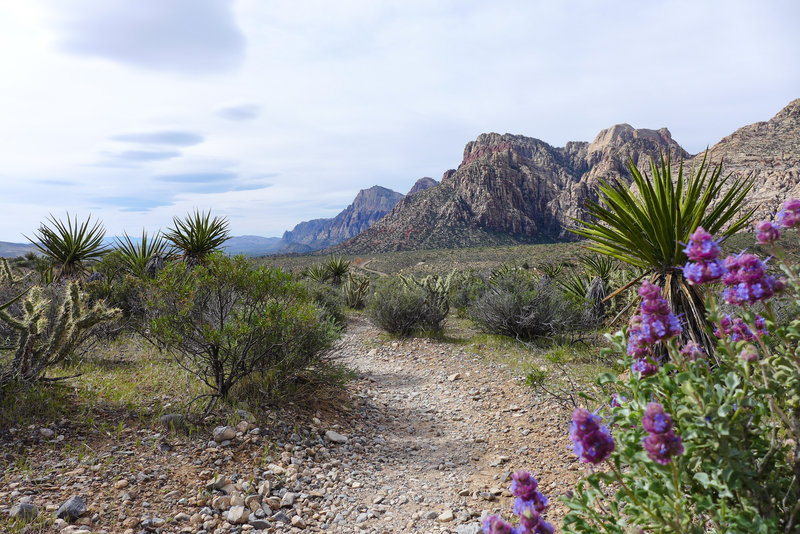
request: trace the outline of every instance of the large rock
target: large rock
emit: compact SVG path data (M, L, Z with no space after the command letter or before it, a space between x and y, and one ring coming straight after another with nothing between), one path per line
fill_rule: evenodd
M56 513L56 517L72 521L77 519L86 512L86 505L84 500L78 495L73 495L59 507Z
M237 432L235 428L230 426L218 426L213 431L213 440L218 443L225 441L231 440L235 437Z
M21 502L12 507L9 513L9 518L27 522L34 520L38 514L38 508L31 502Z

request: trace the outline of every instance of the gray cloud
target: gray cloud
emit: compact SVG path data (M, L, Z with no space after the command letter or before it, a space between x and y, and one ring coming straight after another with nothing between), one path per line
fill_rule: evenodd
M256 190L271 187L272 183L262 181L262 179L276 174L267 174L249 179L243 179L235 172L203 172L168 174L155 176L155 180L167 184L174 184L179 186L180 192L205 193L217 193Z
M114 141L149 144L183 146L190 146L202 143L205 140L203 136L195 133L182 131L159 131L155 132L146 132L114 135L110 139Z
M201 172L197 173L187 173L160 175L156 177L157 181L188 184L209 183L230 182L238 176L234 173L228 172Z
M61 49L75 54L99 57L149 70L189 73L205 73L229 70L240 65L245 54L245 38L234 17L232 0L141 0L133 2L126 0L72 0L55 4L60 11L57 27L60 32L58 45Z
M157 199L127 196L114 196L110 197L98 197L91 200L102 205L114 206L125 212L146 212L158 207L171 205L172 202L162 199Z
M181 156L181 151L148 151L132 150L119 153L112 155L115 159L133 162L145 162L165 160Z
M253 120L259 116L261 109L259 105L255 104L243 104L241 105L236 105L223 107L218 111L218 115L226 119L236 121L242 121Z

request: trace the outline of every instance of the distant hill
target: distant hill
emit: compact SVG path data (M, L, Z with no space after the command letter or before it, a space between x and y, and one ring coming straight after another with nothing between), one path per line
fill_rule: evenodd
M284 243L279 237L265 237L249 235L244 236L233 236L225 242L223 249L226 253L231 255L244 254L251 256L259 256L273 253Z
M689 166L703 155L690 155L672 138L668 129L636 129L627 124L619 124L600 132L592 142L568 142L565 147L554 147L540 140L520 135L488 133L467 144L460 165L446 172L439 184L407 196L387 215L361 234L337 246L333 250L352 254L401 250L465 247L499 244L547 242L575 238L567 229L574 225L573 218L585 219L587 215L583 207L587 200L596 200L599 180L620 179L631 182L625 163L632 158L639 168L649 169L650 158L658 158L660 153L670 154L674 163L683 159ZM774 214L789 196L800 197L800 100L795 100L770 120L741 128L721 141L710 150L713 161L724 160L724 172L736 175L753 174L756 178L756 185L747 203L757 208L757 216L766 217Z
M33 245L7 242L0 242L0 257L12 258L14 257L23 256L30 252L35 252L37 249Z

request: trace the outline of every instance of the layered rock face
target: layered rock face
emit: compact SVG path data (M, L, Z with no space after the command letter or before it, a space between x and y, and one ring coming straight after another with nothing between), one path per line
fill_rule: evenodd
M317 219L300 223L291 231L285 232L282 239L285 243L282 251L299 251L320 249L334 245L361 233L386 214L403 198L402 194L380 186L374 186L358 193L352 204L332 219Z
M439 184L435 179L428 177L423 177L416 181L412 187L407 194L410 195L418 192L435 186Z
M671 136L669 130L636 129L627 124L619 124L600 132L592 142L570 142L564 147L557 148L537 139L517 135L486 133L466 145L460 167L445 173L439 185L406 197L385 217L364 233L340 245L341 249L354 253L360 252L534 242L574 238L567 229L574 226L573 218L586 219L585 204L586 200L596 200L599 179L632 181L625 165L632 159L640 169L649 171L650 159L669 154L673 162L697 163L702 154L692 157ZM800 100L795 100L770 121L747 126L727 137L710 150L712 161L724 160L724 172L736 175L750 173L756 176L756 184L747 205L757 207L756 216L770 216L787 196L800 196Z

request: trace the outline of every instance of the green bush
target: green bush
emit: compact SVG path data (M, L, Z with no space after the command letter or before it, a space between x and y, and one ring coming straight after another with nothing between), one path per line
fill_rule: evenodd
M347 306L353 309L362 309L365 307L370 285L370 279L365 276L349 273L347 277L342 284L341 289L342 298Z
M563 333L585 326L584 314L573 306L556 288L549 277L538 277L530 271L512 268L499 271L490 280L488 290L470 307L470 316L484 332L509 336L525 341L529 341L540 337Z
M339 292L334 288L325 284L309 282L306 286L313 303L317 306L320 311L320 316L322 320L329 320L340 328L346 326L347 317L344 310L344 302Z
M448 311L447 307L443 307L435 294L418 285L408 283L398 277L384 277L377 282L374 292L369 301L368 308L368 314L371 320L379 327L391 333L404 336L419 331L437 332L442 330Z
M232 387L245 377L259 375L267 385L268 394L274 393L315 362L322 350L328 348L338 334L330 321L324 321L305 288L284 271L262 267L254 270L243 257L230 258L217 253L207 256L205 262L193 267L181 262L168 265L149 286L145 301L152 314L151 332L161 345L171 350L178 364L193 373L211 389L207 412L218 399L226 399Z

